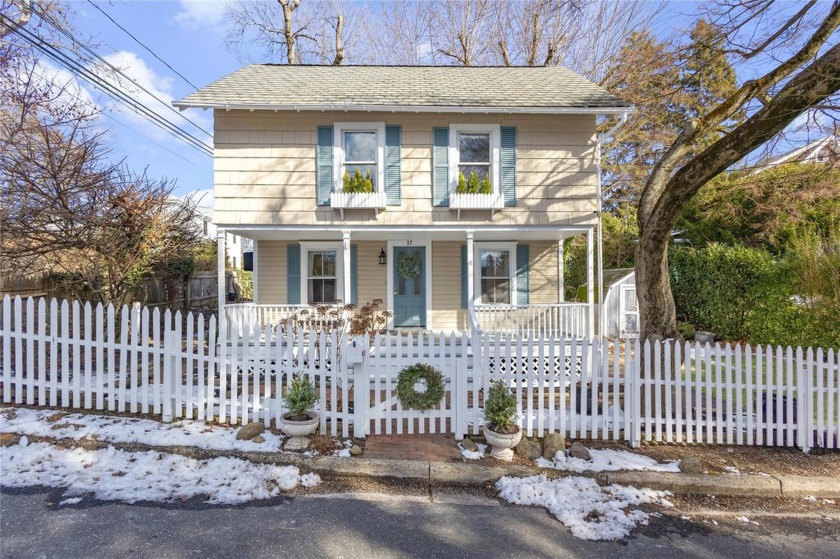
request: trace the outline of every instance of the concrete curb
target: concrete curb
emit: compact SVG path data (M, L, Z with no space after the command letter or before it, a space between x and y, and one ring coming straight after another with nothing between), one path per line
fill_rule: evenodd
M840 498L840 480L830 477L825 477L797 476L790 475L788 476L777 476L781 483L782 494L787 497L803 497L810 496L824 498Z
M797 497L840 498L840 482L832 477L804 476L735 475L688 474L665 472L628 471L598 473L592 472L578 473L516 465L496 465L491 467L468 463L452 463L325 456L310 457L284 452L249 452L234 450L201 449L196 447L174 446L163 447L138 443L119 443L86 439L57 439L35 436L27 436L31 442L47 442L66 448L80 447L89 450L100 450L110 447L129 452L157 452L175 454L196 459L209 459L223 457L233 457L259 464L294 465L307 472L315 472L327 478L356 477L399 481L412 481L431 486L470 487L486 486L505 476L521 476L543 475L550 479L574 475L593 478L603 485L621 484L669 491L676 495L708 495L742 497ZM12 434L12 444L16 444L21 435Z
M634 472L610 472L605 475L606 483L648 487L654 489L667 490L677 495L705 495L728 496L757 497L779 497L783 496L782 488L779 480L771 476L747 475L727 475L685 474L681 473L633 471Z

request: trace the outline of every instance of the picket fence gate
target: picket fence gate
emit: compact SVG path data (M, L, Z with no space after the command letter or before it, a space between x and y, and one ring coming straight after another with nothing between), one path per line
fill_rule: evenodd
M454 433L457 439L483 428L483 405L491 382L503 382L517 396L517 420L528 437L558 432L573 438L668 443L694 443L838 448L840 429L840 353L834 350L665 342L558 339L552 337L489 332L465 333L390 333L348 340L335 331L286 330L246 319L240 321L130 306L118 310L111 306L4 297L0 311L0 377L3 402L73 409L89 409L158 415L164 422L180 418L236 424L252 421L277 422L286 410L283 397L295 376L309 376L319 392L320 432L334 436L413 433ZM400 370L416 363L429 363L443 373L446 393L440 404L430 411L404 409L395 393Z

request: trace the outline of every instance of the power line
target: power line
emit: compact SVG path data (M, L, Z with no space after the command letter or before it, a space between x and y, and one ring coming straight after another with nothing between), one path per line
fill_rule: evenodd
M91 0L87 1L115 25L133 39L136 43L142 47L188 84L195 89L199 89L199 87L194 84L182 74L176 70L153 51L124 27L117 22L116 20Z
M168 103L156 95L141 84L132 79L121 70L103 58L97 53L73 37L70 33L43 11L36 12L41 19L59 32L103 64L110 68L114 73L118 74L141 89L179 117L188 122L203 133L211 137L213 135L204 129L181 112L177 110Z
M166 147L135 128L133 128L127 124L104 112L101 115L132 131L141 135L149 141L171 154L198 168L203 168L191 160Z
M85 67L39 37L22 28L15 31L26 41L56 62L92 85L133 110L148 121L174 136L187 142L187 144L207 155L212 155L212 149L199 139L161 116L142 103L138 101L92 72Z

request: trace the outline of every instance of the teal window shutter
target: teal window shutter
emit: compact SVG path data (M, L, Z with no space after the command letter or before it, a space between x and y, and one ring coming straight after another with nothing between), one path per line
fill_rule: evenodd
M356 305L358 304L358 246L355 244L351 244L350 256L351 290L349 303Z
M299 244L289 244L287 247L287 304L301 304L301 298L300 287L301 281L301 271L300 267L301 255L301 248Z
M529 245L525 244L517 244L516 249L516 268L517 286L516 305L525 305L529 304Z
M461 300L462 308L468 308L468 283L469 279L468 276L467 253L467 249L466 245L461 245Z
M316 169L316 174L317 204L321 206L330 205L330 195L332 191L334 182L333 171L333 151L334 131L332 126L317 126Z
M449 162L448 158L449 146L449 127L437 127L433 129L433 167L432 174L433 206L449 206Z
M385 153L385 191L388 205L400 206L401 202L401 127L396 125L392 126L386 126Z
M516 206L516 127L501 127L501 149L500 153L501 165L501 190L504 200L505 207L512 207Z

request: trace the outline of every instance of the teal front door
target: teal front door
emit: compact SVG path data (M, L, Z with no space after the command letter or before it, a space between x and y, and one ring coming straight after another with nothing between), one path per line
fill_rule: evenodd
M426 272L425 247L399 246L393 248L392 262L394 283L393 301L394 321L395 327L426 327L426 285L425 278Z

